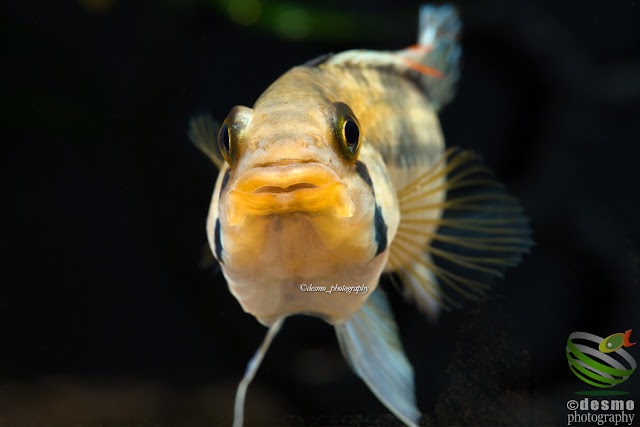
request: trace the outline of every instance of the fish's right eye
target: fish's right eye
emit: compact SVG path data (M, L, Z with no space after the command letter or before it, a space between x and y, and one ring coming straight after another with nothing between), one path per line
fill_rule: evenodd
M232 168L236 166L244 151L243 142L245 140L247 127L251 119L253 110L251 108L240 106L235 106L224 121L218 133L218 143L219 149L227 163Z
M230 156L231 142L230 137L229 128L227 123L223 123L218 135L218 145L221 152L226 161L230 164Z

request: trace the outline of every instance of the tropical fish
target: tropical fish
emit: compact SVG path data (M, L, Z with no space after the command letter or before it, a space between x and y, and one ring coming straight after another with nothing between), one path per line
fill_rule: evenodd
M214 188L207 224L208 241L232 293L245 311L269 328L267 336L250 363L236 395L234 425L242 425L245 392L271 342L287 316L301 314L319 317L334 326L342 353L354 371L389 410L407 425L416 425L421 415L416 405L413 370L403 350L391 309L379 282L383 271L401 280L403 292L432 318L441 310L459 306L463 299L481 296L506 267L516 265L531 245L529 224L520 207L474 153L446 147L436 112L453 98L460 71L460 20L454 6L422 6L418 44L398 51L351 50L319 57L288 71L267 88L252 107L235 106L220 127L208 116L196 116L190 123L190 138L221 170Z

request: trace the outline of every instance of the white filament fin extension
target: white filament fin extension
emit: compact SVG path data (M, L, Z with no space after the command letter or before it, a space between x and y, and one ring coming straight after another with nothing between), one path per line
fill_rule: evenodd
M239 384L236 395L234 409L234 416L233 427L242 427L243 423L244 405L246 393L249 385L255 376L260 365L273 339L279 331L285 319L283 316L270 326L265 338L257 351L248 364L243 378Z

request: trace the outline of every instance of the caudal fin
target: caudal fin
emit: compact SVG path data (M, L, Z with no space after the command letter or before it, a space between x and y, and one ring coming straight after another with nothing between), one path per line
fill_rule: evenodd
M420 417L420 413L416 406L413 369L402 348L396 323L385 295L379 287L368 299L366 303L357 311L347 323L335 327L339 343L343 354L356 374L362 379L383 404L401 420L408 425L417 425Z

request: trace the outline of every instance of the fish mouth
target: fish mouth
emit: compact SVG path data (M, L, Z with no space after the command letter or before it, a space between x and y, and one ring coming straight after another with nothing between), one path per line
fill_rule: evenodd
M331 210L337 215L343 217L351 217L355 209L347 187L333 170L321 164L309 162L306 163L283 161L269 164L254 168L244 174L227 194L225 205L228 221L230 226L238 224L247 216L261 216L296 212L317 213L327 210Z

